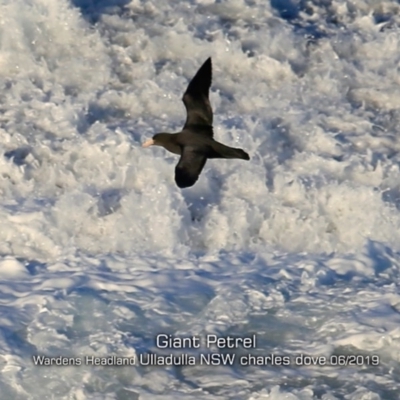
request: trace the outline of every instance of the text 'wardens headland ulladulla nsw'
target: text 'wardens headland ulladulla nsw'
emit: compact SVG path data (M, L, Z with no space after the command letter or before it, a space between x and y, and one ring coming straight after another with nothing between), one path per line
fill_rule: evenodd
M102 357L90 355L82 357L51 357L40 355L33 356L33 361L35 365L48 366L54 365L63 366L74 365L78 366L83 365L99 366L150 365L156 366L169 365L232 365L235 363L236 355L227 353L221 354L217 352L211 352L211 350L215 350L255 349L257 344L257 339L255 334L247 337L234 337L228 336L222 337L212 334L207 335L203 338L198 336L182 337L176 337L172 335L164 334L158 334L155 339L155 347L161 351L175 350L174 354L167 354L145 353L130 357L116 356L115 355ZM181 352L197 349L204 349L205 351L198 354L189 354Z

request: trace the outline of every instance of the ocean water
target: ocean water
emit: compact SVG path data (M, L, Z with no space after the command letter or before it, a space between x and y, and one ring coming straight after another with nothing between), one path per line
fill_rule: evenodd
M226 399L267 400L398 400L400 384L400 3L387 0L167 0L0 0L0 400L48 399L67 400ZM177 157L161 148L143 149L140 144L157 132L180 130L186 117L181 97L191 77L209 55L213 61L213 81L210 98L214 111L215 138L231 146L244 148L251 156L250 163L239 160L209 160L195 187L181 190L173 182ZM155 338L170 338L167 348ZM227 348L228 340L240 339L232 348ZM245 337L250 349L238 343ZM118 366L118 359L131 364Z

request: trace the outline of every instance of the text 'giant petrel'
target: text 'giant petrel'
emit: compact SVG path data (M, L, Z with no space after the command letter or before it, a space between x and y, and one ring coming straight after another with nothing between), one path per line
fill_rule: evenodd
M175 180L178 187L183 188L192 186L197 180L208 158L234 158L246 160L250 159L249 155L241 149L227 146L214 140L213 135L212 121L213 117L212 110L209 99L209 90L211 85L212 73L212 67L211 58L208 58L204 63L190 82L182 99L187 111L187 118L182 131L177 133L158 133L144 143L142 147L147 147L153 145L158 145L173 153L180 155L180 159L175 169Z

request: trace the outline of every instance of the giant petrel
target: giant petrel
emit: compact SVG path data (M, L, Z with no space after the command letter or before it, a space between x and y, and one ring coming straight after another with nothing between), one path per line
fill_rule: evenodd
M173 153L180 155L180 159L175 169L175 180L178 187L183 188L192 186L197 180L208 158L233 158L246 160L250 159L249 155L241 149L227 146L213 139L213 129L212 125L213 115L209 99L209 90L211 85L212 73L212 63L210 57L204 63L190 82L182 99L187 111L187 118L182 131L175 133L157 133L150 139L143 143L143 147L154 145L162 146L167 150Z

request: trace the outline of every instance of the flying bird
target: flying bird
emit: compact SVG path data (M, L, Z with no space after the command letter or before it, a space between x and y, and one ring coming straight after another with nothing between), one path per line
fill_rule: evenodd
M147 140L142 146L147 147L154 145L161 146L172 153L180 155L180 159L175 169L175 181L179 188L186 188L195 184L207 160L214 158L233 158L246 160L250 159L249 155L243 150L239 148L233 148L220 143L213 138L213 129L212 124L213 118L213 114L209 99L209 90L211 85L212 75L212 65L211 58L208 58L200 68L190 82L182 99L187 112L187 116L185 124L181 132L175 133L158 133L154 135L152 139Z

